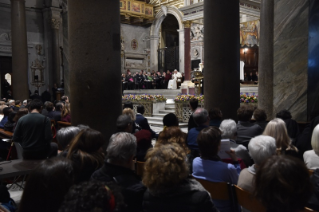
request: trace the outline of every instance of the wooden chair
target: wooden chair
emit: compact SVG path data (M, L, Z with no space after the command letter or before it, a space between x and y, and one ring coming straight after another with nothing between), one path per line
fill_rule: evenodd
M305 207L303 211L304 212L317 212L315 210Z
M57 129L59 129L71 126L71 123L67 122L57 121Z
M177 77L177 82L176 80L177 85L177 89L180 88L180 87L182 83L182 77Z
M143 176L144 168L144 166L145 162L137 161L136 162L136 174L141 177Z
M231 200L231 185L230 183L222 182L213 182L201 179L196 178L194 177L197 181L201 183L204 188L210 193L212 199L221 200Z
M234 197L237 206L237 204L238 204L242 206L244 208L252 212L265 212L266 210L266 209L262 204L262 203L255 198L251 193L245 190L244 190L236 185L232 185Z

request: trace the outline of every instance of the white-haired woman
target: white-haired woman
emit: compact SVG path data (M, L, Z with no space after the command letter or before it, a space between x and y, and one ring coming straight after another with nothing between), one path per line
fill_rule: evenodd
M252 162L251 157L250 157L246 147L240 144L238 144L236 143L237 133L237 125L235 121L231 119L226 119L221 122L219 129L221 130L222 134L222 142L224 141L228 141L230 142L230 146L233 151L235 151L235 153L237 157L242 159L246 166L247 167L250 165L252 165Z
M304 160L305 163L308 168L308 169L312 169L314 170L319 168L319 123L314 129L312 134L311 143L313 150L306 151L303 156Z

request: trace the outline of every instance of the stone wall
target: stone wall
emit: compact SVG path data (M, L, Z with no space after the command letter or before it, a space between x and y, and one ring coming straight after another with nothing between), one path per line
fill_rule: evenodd
M274 34L274 98L273 102L274 106L274 114L283 109L289 110L292 114L293 118L299 121L307 121L307 83L308 61L308 21L309 9L308 0L275 0Z
M133 73L137 71L144 70L150 71L150 33L150 28L148 27L134 26L125 24L121 24L122 49L122 73L126 73L126 69L130 69ZM131 43L135 38L137 44L136 49L132 48L135 46Z

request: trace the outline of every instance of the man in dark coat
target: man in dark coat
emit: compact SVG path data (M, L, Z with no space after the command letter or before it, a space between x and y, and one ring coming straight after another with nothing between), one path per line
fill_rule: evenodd
M51 95L48 88L47 90L42 93L41 97L43 102L45 103L47 101L51 101Z
M107 183L108 182L112 182L116 184L121 187L121 193L123 194L124 200L127 206L126 210L122 211L134 212L138 212L142 210L142 205L143 197L146 187L142 183L140 178L133 172L132 168L134 164L133 159L136 154L137 143L136 145L136 137L129 133L121 132L113 135L110 140L107 150L106 158L103 167L96 171L92 174L91 179Z

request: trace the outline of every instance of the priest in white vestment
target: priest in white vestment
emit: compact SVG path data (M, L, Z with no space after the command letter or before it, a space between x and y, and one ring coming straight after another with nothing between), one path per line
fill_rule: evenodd
M173 79L169 80L168 87L168 89L177 89L177 80L182 80L177 78L182 78L181 72L180 74L175 68L174 73L172 76L172 78Z

